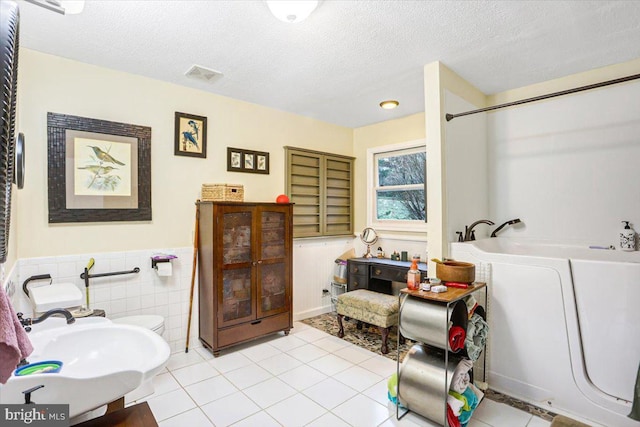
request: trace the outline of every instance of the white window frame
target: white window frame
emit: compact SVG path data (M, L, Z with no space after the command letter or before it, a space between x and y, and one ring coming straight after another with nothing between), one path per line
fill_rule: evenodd
M406 142L369 148L367 151L367 225L378 230L410 232L427 232L427 222L419 220L377 220L375 213L377 204L376 195L376 190L379 189L378 184L377 166L375 161L376 155L383 154L390 154L394 152L408 151L421 148L426 151L426 140L422 139Z

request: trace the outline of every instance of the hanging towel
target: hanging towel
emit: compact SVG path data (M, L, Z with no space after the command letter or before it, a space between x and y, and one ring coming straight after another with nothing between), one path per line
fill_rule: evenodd
M458 418L453 412L450 406L448 404L447 406L447 418L449 427L462 427Z
M461 394L465 391L469 384L470 380L468 372L472 368L473 364L470 360L466 359L462 359L458 364L452 376L450 390L454 391Z
M452 351L456 352L464 348L465 344L465 335L466 337L465 331L462 327L458 326L452 326L449 330L449 344Z
M471 416L478 404L478 400L475 394L471 388L467 388L462 395L466 399L469 410L465 410L464 407L459 417L458 418L461 425L465 425L470 421Z
M632 419L640 421L640 366L639 366L635 385L633 402L631 411L628 417Z
M469 295L463 299L464 302L467 307L468 314L468 318L471 318L477 306L478 306L476 298L472 295Z
M470 383L469 386L469 388L473 391L476 396L478 400L478 404L483 399L484 395L485 394L472 383Z
M460 407L460 412L468 411L472 408L468 405L467 399L464 395L451 390L448 393L450 398L451 397L461 402L462 404L461 409Z
M465 341L465 345L467 353L470 359L474 361L478 359L485 345L488 332L488 325L478 313L474 313L469 320L467 326L467 331Z
M447 397L447 403L450 408L453 412L456 417L460 415L464 402L460 400L451 394L456 392L450 392L448 396Z
M0 284L0 384L5 384L20 361L28 356L33 350L30 340L19 321L6 293L3 286Z

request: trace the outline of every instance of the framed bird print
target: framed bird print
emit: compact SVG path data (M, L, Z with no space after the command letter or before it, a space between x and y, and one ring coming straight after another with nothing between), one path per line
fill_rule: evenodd
M150 154L151 128L147 127L54 113L47 113L48 142L48 187L49 223L123 221L151 221L151 173Z
M206 158L207 124L207 118L185 113L175 112L175 143L174 154L182 156Z

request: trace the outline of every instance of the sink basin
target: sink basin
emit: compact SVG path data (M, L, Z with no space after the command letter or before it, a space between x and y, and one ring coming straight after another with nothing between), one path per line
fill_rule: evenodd
M106 319L97 320L86 318L67 326L63 319L48 319L32 331L29 336L35 350L28 358L29 363L51 360L61 361L63 365L59 373L38 373L20 377L12 376L6 384L0 387L0 404L24 403L23 391L41 384L46 386L32 393L32 401L39 404L69 404L71 418L100 407L123 396L160 372L167 363L170 353L169 345L158 335L146 329L134 326L115 324Z

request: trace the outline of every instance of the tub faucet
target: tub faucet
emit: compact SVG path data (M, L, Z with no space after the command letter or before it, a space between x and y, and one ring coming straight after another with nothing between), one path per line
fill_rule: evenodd
M469 226L465 226L465 230L464 239L463 241L470 241L475 240L475 236L473 235L474 227L479 224L482 223L489 225L494 225L494 222L493 222L489 220L482 219L477 221L473 223Z
M517 218L505 222L498 227L491 233L490 237L496 237L496 234L506 226L516 224L521 222L522 221L518 218Z
M42 322L51 316L57 314L61 314L65 316L67 324L71 324L75 322L75 318L73 316L68 310L60 308L56 308L58 309L53 309L46 312L41 316L37 318L33 319L29 318L23 319L23 313L17 313L17 316L20 322L25 329L26 333L31 331L31 325L40 323Z

